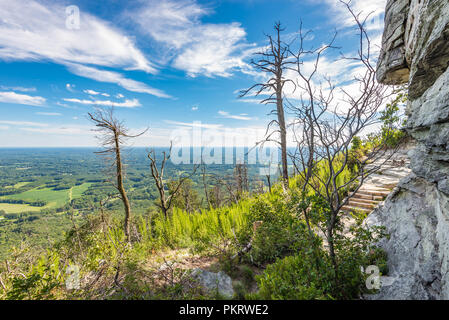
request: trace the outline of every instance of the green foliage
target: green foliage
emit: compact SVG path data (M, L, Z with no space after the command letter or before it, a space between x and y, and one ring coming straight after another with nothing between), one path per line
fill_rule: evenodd
M310 267L315 262L307 255L289 256L279 260L275 263L268 266L263 275L257 277L258 284L260 289L257 294L251 297L255 298L273 300L300 300L323 299L328 298L323 289L328 281L323 274L318 274Z
M220 268L239 279L241 285L236 287L236 298L281 299L354 299L364 292L364 275L360 268L373 264L379 266L382 272L387 272L384 253L371 245L378 240L377 230L364 230L361 223L363 217L356 217L358 222L348 235L343 233L341 221L337 221L335 240L336 259L338 268L334 270L321 233L326 227L330 212L328 204L309 189L303 195L299 176L289 180L290 188L285 191L280 184L273 185L271 192L245 198L236 204L205 210L191 210L184 206L181 198L179 204L182 208L174 207L171 215L166 218L150 207L145 215L136 215L132 223L132 240L130 244L125 239L121 220L115 218L116 204L106 207L103 213L77 218L77 210L69 210L74 213L73 222L67 214L65 219L72 227L63 240L39 256L12 268L18 272L13 275L0 266L0 274L7 288L6 293L0 293L0 298L23 299L199 299L220 297L206 295L194 285L184 271L166 262L167 269L154 268L148 265L154 258L154 253L180 250L186 248L192 253L220 258ZM80 267L81 289L67 290L65 286L67 266L76 265ZM329 165L323 161L316 168L323 179L329 176ZM252 250L240 256L244 260L230 259L248 243L252 243ZM350 170L345 167L337 184L345 183L351 176ZM77 189L77 196L89 194L95 188L94 184L85 190ZM261 290L257 293L250 293L256 279ZM308 212L312 229L309 229L304 219L304 212ZM58 220L47 220L50 228L56 227ZM355 140L355 149L363 147L363 142ZM254 266L264 273L255 277ZM37 186L28 184L20 187L33 189ZM25 219L32 216L16 216L15 219ZM262 222L255 231L253 224L257 222ZM336 158L336 165L341 165L341 159Z
M197 191L194 187L194 182L190 179L186 179L173 197L173 206L187 211L187 212L191 213L200 208L200 199L199 195ZM179 181L170 181L168 184L169 194L174 194L179 183Z
M11 283L11 287L6 296L6 299L13 300L31 299L35 300L48 299L55 299L54 289L55 289L61 286L63 278L60 272L60 261L58 252L52 250L47 252L47 254L40 257L35 264L32 265L29 271L26 275L18 275L14 276L10 279Z
M269 196L265 195L259 196L253 200L248 215L248 224L244 231L240 236L241 242L246 243L253 237L252 248L250 257L254 263L261 265L262 264L273 262L280 257L295 253L300 245L302 245L306 235L306 231L304 222L293 214L290 204L282 194L281 188L274 190ZM253 230L253 223L258 221L262 222L253 236Z
M388 147L393 148L403 141L407 134L402 129L405 123L405 119L401 116L400 111L400 107L404 105L408 99L408 93L407 88L400 88L396 93L395 98L391 102L387 104L385 110L381 111L380 121L382 121L382 125L380 134L378 135L378 139Z
M333 268L332 261L327 250L321 245L315 246L313 251L310 246L301 247L295 255L279 259L274 264L267 266L262 276L256 277L260 290L256 295L252 295L252 298L267 299L358 299L362 293L368 292L364 285L367 274L363 273L361 267L366 267L370 265L377 265L383 273L387 272L386 265L386 254L374 245L381 238L385 236L383 229L378 227L367 228L363 226L364 215L354 217L356 222L350 229L349 233L342 233L342 224L339 224L335 238L337 270ZM312 203L310 214L314 222L324 223L326 214L321 203Z

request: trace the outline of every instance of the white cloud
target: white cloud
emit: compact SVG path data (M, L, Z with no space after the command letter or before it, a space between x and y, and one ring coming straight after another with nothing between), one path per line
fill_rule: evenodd
M251 54L246 50L248 46L240 42L245 38L246 34L243 28L237 23L233 23L228 25L209 25L199 26L193 31L195 35L192 38L197 40L190 44L178 55L174 61L174 66L179 69L184 70L191 76L195 76L199 74L203 74L207 76L216 76L228 77L232 75L232 71L238 69L245 69L246 63L242 60Z
M61 113L49 112L36 112L37 115L48 116L62 116L62 114Z
M241 120L248 121L253 119L245 114L246 115L233 115L228 112L219 110L221 111L218 111L218 114L224 118L232 119L237 120Z
M69 102L87 105L106 106L110 106L128 108L133 108L141 106L141 105L138 99L134 99L130 100L127 99L123 102L115 102L108 100L83 100L72 98L65 98L64 101Z
M18 121L2 120L1 122L0 120L0 124L2 124L14 126L22 126L39 127L48 127L48 124L44 123L35 122L23 121Z
M0 125L0 130L8 130L9 128L9 126L6 126Z
M46 101L46 99L42 97L38 96L31 96L23 94L19 94L12 91L7 91L9 92L0 92L0 102L9 103L28 105L39 106L43 105Z
M244 59L251 54L250 47L245 41L246 33L239 23L207 24L201 23L200 18L212 12L192 0L163 0L146 2L145 6L132 13L133 19L140 27L141 31L160 43L164 44L168 51L168 59L173 58L173 66L186 72L193 77L199 75L229 77L235 69L248 69Z
M383 19L383 14L386 6L387 0L372 0L368 1L364 0L352 0L350 5L354 12L357 14L361 13L361 17L367 17L369 14L369 18L366 23L367 30L370 31L382 30L384 26ZM330 14L332 17L332 22L340 28L350 27L355 25L354 20L344 5L340 1L332 0L308 0L315 3L324 3L328 5L330 9Z
M84 135L89 134L93 135L93 134L88 126L66 126L62 125L64 126L55 126L44 128L35 128L33 127L19 128L20 130L30 132L47 134L56 135Z
M119 99L125 98L124 97L124 95L122 94L117 94L115 97Z
M192 106L191 110L194 111L196 111L200 108L197 106Z
M108 23L84 11L80 13L80 28L76 30L71 30L66 27L66 18L65 7L55 3L45 2L45 5L32 0L16 0L12 1L0 0L0 58L7 60L48 60L58 63L76 63L141 70L152 73L156 71L153 66L136 47L132 40L121 31L112 26Z
M196 127L210 129L217 129L223 127L223 125L221 124L206 124L199 122L193 122L191 123L183 122L168 120L164 120L165 123L177 126L184 127Z
M83 90L84 93L91 95L97 95L101 93L93 90L87 89L88 90Z
M156 68L135 45L134 41L123 32L110 24L84 11L80 12L80 29L72 30L66 27L66 17L65 6L47 1L41 3L31 0L16 0L12 1L0 0L0 60L49 61L67 66L69 70L77 75L100 81L115 83L128 90L146 93L161 97L169 97L166 94L143 83L125 78L118 73L96 69L100 67L118 68L128 70L140 70L149 73L157 73ZM72 91L74 86L67 84L67 90Z
M67 83L66 85L66 89L71 92L74 92L75 90L74 91L75 85L73 84Z
M130 79L125 78L122 74L115 72L102 70L77 64L67 64L70 71L76 75L92 79L97 81L110 83L114 83L130 91L142 93L146 93L152 95L163 98L172 98L171 96L158 89L153 88L149 86L142 82L140 82Z
M241 102L255 104L260 104L263 99L264 98L258 99L251 99L247 98L245 99L241 99L237 100L237 102Z
M110 95L109 94L95 91L96 90L86 89L88 90L83 90L84 93L91 95L101 95L106 97L110 97Z
M32 87L28 88L27 87L13 86L6 86L0 85L0 89L5 90L17 91L24 92L36 92L36 88Z

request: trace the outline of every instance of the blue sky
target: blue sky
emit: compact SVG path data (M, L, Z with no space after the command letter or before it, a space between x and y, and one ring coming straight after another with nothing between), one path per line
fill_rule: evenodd
M338 44L350 51L352 25L349 17L337 0L214 0L208 1L192 0L100 1L0 0L0 147L61 146L94 146L96 141L86 114L97 106L115 106L117 115L135 132L149 125L150 131L133 144L145 146L167 145L174 130L191 128L193 122L200 122L202 128L231 132L246 136L250 130L262 130L271 118L266 115L271 107L258 104L254 97L239 100L238 91L251 85L263 76L251 68L249 62L254 52L266 45L265 33L271 33L275 21L281 21L286 27L285 36L294 36L302 18L304 28L314 30L309 39L311 46L318 47L332 36L334 29L339 31ZM353 0L354 11L374 12L370 27L373 39L379 43L385 0ZM352 72L349 63L335 62L336 55L330 55L324 62L325 72L343 78ZM79 8L79 25L76 19Z

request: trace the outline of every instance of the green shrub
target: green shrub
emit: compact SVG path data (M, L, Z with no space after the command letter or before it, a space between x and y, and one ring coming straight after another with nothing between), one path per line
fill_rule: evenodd
M328 299L325 293L326 282L325 275L318 274L312 270L311 266L314 262L310 260L311 256L297 255L280 259L267 267L263 275L256 277L260 289L256 296L258 299L292 300Z
M250 253L252 262L258 264L262 264L274 262L277 258L289 255L294 254L303 243L307 236L305 224L302 220L293 215L286 198L280 194L275 194L269 199L263 195L255 199L249 211L246 233L242 238L248 241L253 234L253 223L257 221L262 221L262 224L258 228L253 238L252 249Z

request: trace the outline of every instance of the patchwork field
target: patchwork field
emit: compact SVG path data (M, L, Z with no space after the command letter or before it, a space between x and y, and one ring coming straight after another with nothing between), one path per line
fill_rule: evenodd
M22 187L32 182L20 182L16 184L13 186L13 187L17 189Z
M36 212L41 210L46 207L35 207L25 204L14 204L4 203L0 203L0 210L1 210L7 213L12 213L31 212Z
M81 197L84 192L88 190L92 183L84 183L78 186L75 186L69 189L61 190L54 190L50 188L35 188L21 193L5 196L0 198L15 200L22 200L31 202L40 201L45 201L47 205L40 207L34 207L27 204L18 204L0 203L0 209L7 213L36 212L45 209L62 207L70 201ZM13 186L16 188L28 183L26 181Z

